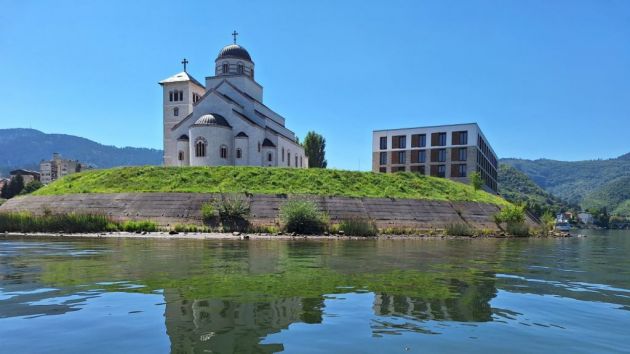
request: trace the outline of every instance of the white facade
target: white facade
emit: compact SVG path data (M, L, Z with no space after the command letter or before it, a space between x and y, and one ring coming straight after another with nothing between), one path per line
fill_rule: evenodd
M246 166L273 166L299 168L308 168L308 162L303 149L293 132L285 127L285 119L263 104L263 88L254 79L255 69L249 53L241 46L234 44L223 48L215 61L215 75L206 78L205 87L185 71L170 77L160 82L163 88L164 166L219 166L223 165Z

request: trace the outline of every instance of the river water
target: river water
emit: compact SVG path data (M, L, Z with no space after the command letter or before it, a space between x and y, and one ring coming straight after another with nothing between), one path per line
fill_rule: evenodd
M0 238L0 353L84 353L88 352L149 353L397 353L509 353L556 352L567 353L630 352L630 231L587 231L588 237L564 239L531 239L311 241L221 241L134 239L84 239Z

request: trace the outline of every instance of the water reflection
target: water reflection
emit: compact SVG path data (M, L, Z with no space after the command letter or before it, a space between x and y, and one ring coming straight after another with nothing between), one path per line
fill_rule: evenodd
M541 351L553 345L574 346L575 351L629 349L621 328L630 325L630 285L628 253L630 237L617 234L578 240L449 240L285 242L208 242L177 240L56 240L6 239L0 242L0 345L23 352L62 351L72 342L77 350L111 351L113 345L124 351L169 351L177 353L292 352L383 352L395 348L410 351L439 345L435 338L446 338L450 345L437 347L441 351L471 351L470 341L475 340L475 350L497 349L496 335L519 342L518 332L540 337ZM41 327L47 347L28 340L28 334ZM579 332L587 327L591 342L583 343L566 334ZM93 339L89 345L76 337ZM544 330L555 332L552 339ZM61 331L71 326L73 333ZM505 350L520 351L508 346Z

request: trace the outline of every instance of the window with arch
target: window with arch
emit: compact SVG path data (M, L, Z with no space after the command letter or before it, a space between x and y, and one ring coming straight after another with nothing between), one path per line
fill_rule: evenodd
M206 152L207 142L204 138L198 138L195 144L195 156L198 157L204 157L206 156Z
M262 143L258 142L257 149L258 152L262 151L261 150L261 144Z
M303 167L303 158L304 157L300 156L300 167Z
M268 155L268 161L271 162L273 161L273 157L271 152L269 152Z
M282 158L282 162L284 162L285 158L285 153L284 146L281 151Z
M236 151L236 157L237 159L241 159L242 157L242 150L239 148L237 148Z
M227 146L223 145L220 148L220 157L223 159L227 159L228 153L228 151Z
M295 155L295 162L294 166L297 167L298 165L298 157L299 156Z
M290 152L287 152L287 166L289 166L290 168L291 156Z
M176 106L173 110L173 115L175 116L179 116L179 108L177 107Z
M179 161L183 161L184 160L184 156L185 156L183 151L180 150L178 153L178 159Z
M225 75L226 74L229 72L229 64L227 63L223 63L222 66L222 71Z

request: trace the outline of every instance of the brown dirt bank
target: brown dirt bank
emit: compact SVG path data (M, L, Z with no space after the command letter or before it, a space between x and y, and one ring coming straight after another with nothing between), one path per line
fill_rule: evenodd
M331 223L352 218L372 219L379 228L410 228L421 230L442 229L451 224L465 223L476 229L498 230L492 216L500 210L496 205L476 202L457 202L384 198L362 198L272 195L248 195L251 205L251 223L255 225L277 225L279 210L282 204L290 198L307 198L317 203L319 207L329 215ZM220 198L220 194L188 193L137 193L91 194L86 193L50 196L24 196L11 199L0 207L0 212L29 212L35 215L41 215L46 210L56 213L80 213L103 214L119 220L154 220L162 226L178 224L201 224L201 204ZM527 222L534 225L534 221L528 218Z

